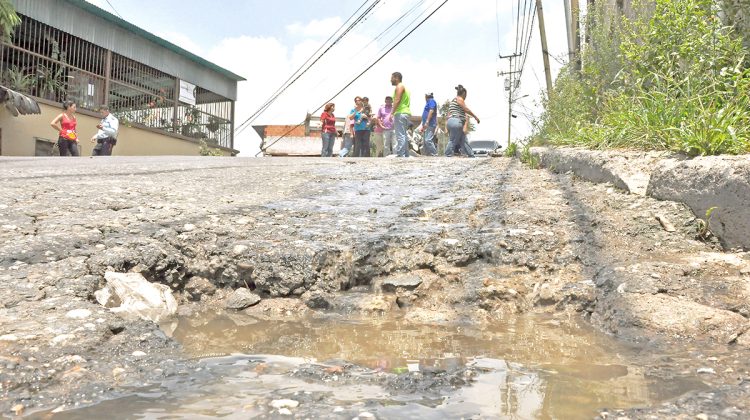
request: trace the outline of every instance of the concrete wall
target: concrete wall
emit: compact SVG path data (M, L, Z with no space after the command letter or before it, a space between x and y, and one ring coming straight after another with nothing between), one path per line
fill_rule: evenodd
M531 149L531 154L537 158L541 166L557 173L572 173L586 180L597 183L611 183L616 187L637 194L645 195L661 200L680 202L690 207L697 218L706 219L706 210L716 206L710 220L710 230L721 242L725 248L743 248L750 251L750 155L738 156L714 156L689 159L684 157L670 157L666 152L608 151L594 151L577 148L550 148L536 147Z
M4 107L0 107L0 127L2 134L0 149L3 156L34 156L36 144L35 137L57 141L58 133L50 127L50 122L62 111L61 107L55 107L40 102L41 114L13 117ZM117 145L114 149L113 155L125 156L150 155L199 155L199 144L193 141L170 136L138 128L121 126ZM97 132L96 126L101 118L79 113L77 129L80 138L81 152L82 157L91 155L94 145L88 140ZM221 149L224 155L230 156L230 151Z
M274 143L275 137L266 138L266 154L277 156L320 156L322 147L322 137L285 137ZM337 137L334 143L333 152L335 156L341 149L343 138Z

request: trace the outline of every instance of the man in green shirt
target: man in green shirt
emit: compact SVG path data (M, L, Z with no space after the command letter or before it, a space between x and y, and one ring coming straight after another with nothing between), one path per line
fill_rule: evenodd
M396 154L399 157L409 157L409 147L407 133L407 128L409 124L409 119L411 115L410 106L410 95L402 82L402 74L399 72L394 72L391 77L391 84L395 86L393 110L391 117L394 122L394 127L397 141Z

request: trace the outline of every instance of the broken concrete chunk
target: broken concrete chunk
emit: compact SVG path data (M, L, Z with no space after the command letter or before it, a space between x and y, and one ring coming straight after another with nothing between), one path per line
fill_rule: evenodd
M225 307L229 309L242 310L255 305L259 303L261 300L260 296L256 295L256 294L245 288L234 290L226 300Z
M411 274L403 274L386 278L382 283L382 290L386 292L394 292L399 288L407 290L413 290L420 286L423 282L421 278L417 275Z
M121 302L119 306L111 308L112 312L128 317L133 317L158 322L167 317L174 315L177 311L177 303L169 287L164 285L152 283L147 280L139 273L122 273L108 272L104 274L111 295L109 300L105 299L107 293L102 290L96 293L98 301L102 300L111 304L113 297Z

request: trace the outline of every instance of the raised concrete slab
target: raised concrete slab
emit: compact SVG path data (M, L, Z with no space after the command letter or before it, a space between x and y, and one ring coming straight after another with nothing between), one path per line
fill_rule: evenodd
M658 199L682 202L691 208L697 217L705 219L707 210L716 207L710 218L710 229L721 241L726 248L741 248L750 249L750 156L719 156L717 157L700 157L693 159L680 161L672 159L661 160L654 168L648 190L648 195Z
M725 248L739 248L750 249L750 155L688 158L677 158L665 152L599 151L576 148L557 148L533 147L530 152L539 159L541 166L557 173L572 173L591 182L612 184L616 187L635 194L647 195L658 199L685 203L698 218L705 219L707 210L716 206L710 221L710 231L718 237Z
M577 148L557 148L535 147L530 149L533 155L539 158L541 166L558 173L564 173L571 172L584 179L598 183L611 183L617 188L639 195L645 195L649 183L650 169L654 163L667 156L663 152L613 151L600 151Z

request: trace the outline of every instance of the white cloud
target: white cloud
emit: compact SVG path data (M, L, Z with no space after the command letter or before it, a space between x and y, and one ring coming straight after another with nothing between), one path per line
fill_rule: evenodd
M194 42L192 38L182 33L171 31L161 31L154 34L190 52L199 56L205 54L203 50L198 44Z
M238 88L238 98L235 115L236 125L240 124L260 106L289 75L291 66L288 56L288 49L279 40L269 37L244 37L224 39L206 55L207 59L233 72L246 78L247 82L240 82ZM253 156L258 150L260 139L250 126L235 138L235 148L241 151L244 156Z
M315 19L305 24L297 22L286 26L287 32L293 35L300 36L307 38L327 38L337 29L343 24L342 20L338 17L333 17L320 20Z

